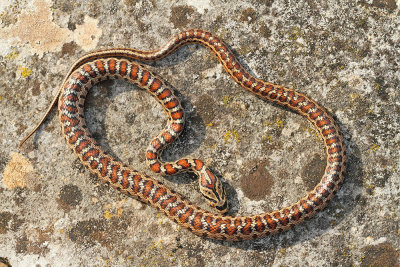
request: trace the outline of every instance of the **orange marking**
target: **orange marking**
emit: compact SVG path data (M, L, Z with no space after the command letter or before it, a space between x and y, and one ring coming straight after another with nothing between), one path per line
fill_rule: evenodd
M122 173L123 178L122 183L122 185L124 189L128 188L129 184L128 177L130 173L129 171L125 170L123 170Z
M154 203L157 203L161 197L165 195L167 192L165 188L161 187L159 187L156 191L152 199L153 204Z
M193 214L193 210L192 208L188 208L186 212L183 214L179 216L179 220L183 223L187 223L188 222L188 218Z
M300 204L307 213L309 213L313 211L312 207L305 201L303 200L299 202L301 203Z
M62 101L64 102L65 101L69 101L73 102L78 101L78 97L76 95L72 94L68 94L68 95L62 97Z
M116 183L118 180L118 178L117 173L118 173L120 169L119 165L116 165L112 166L112 168L111 179L112 183Z
M165 107L168 109L172 109L179 105L179 103L177 99L174 99L165 104Z
M172 123L171 128L175 133L180 133L183 129L183 125L178 123Z
M90 141L85 139L86 140L84 140L80 142L78 147L75 148L75 152L78 153L79 153L84 149L92 143Z
M98 162L94 160L94 161L91 162L90 165L92 169L96 169L98 165Z
M141 182L142 178L140 175L135 175L133 179L133 184L134 182L133 189L135 193L138 193L140 188L139 183Z
M159 162L157 162L151 166L152 171L156 172L157 173L161 172L160 171L160 168L161 166Z
M150 73L146 70L144 70L143 73L143 75L141 79L141 85L144 86L146 85L149 79L150 75Z
M145 182L144 185L145 189L144 187L143 195L144 197L148 197L148 196L150 193L154 185L152 181L149 180Z
M187 160L185 159L180 159L177 163L177 165L181 166L185 169L189 168L190 166Z
M260 216L256 216L255 219L256 224L256 228L257 232L261 232L265 230L265 225L264 225Z
M154 80L150 88L151 93L152 92L156 92L160 87L162 83L159 79L155 79L157 80Z
M164 139L167 143L170 143L174 140L172 136L167 132L164 132L161 134Z
M312 108L316 106L311 102L309 103L305 106L302 106L301 108L302 112L307 113L308 113L308 111Z
M302 214L299 209L297 205L295 205L292 207L293 211L293 215L292 215L295 221L296 219L296 221L299 220L302 215Z
M249 235L251 232L251 226L252 220L249 218L245 218L245 222L246 222L245 226L241 229L241 233L246 234L244 235Z
M332 148L330 148L328 149L328 153L331 154L338 152L341 152L341 147L340 146L336 146Z
M321 200L314 195L315 194L310 194L308 197L308 199L318 206L322 204Z
M171 175L177 173L177 170L174 168L173 168L171 164L165 164L165 166L164 166L166 170L167 174Z
M339 141L338 140L336 137L332 137L326 140L326 142L327 145L330 145Z
M100 161L101 164L102 162L102 167L100 171L100 172L103 177L106 176L107 172L107 167L110 162L111 161L107 158L101 158Z
M194 228L194 229L198 230L202 229L202 225L201 220L203 213L199 212L197 212L197 213L193 219L192 223L191 223Z
M234 77L239 81L241 81L243 77L241 72L236 72L235 74L234 72Z
M80 136L84 135L84 132L81 130L79 130L75 132L73 136L69 138L68 142L71 144L73 144L77 141Z
M273 220L270 215L269 216L268 214L264 216L264 218L267 222L268 228L274 230L277 226L277 225L276 221Z
M327 135L335 133L335 128L333 127L329 127L329 128L322 130L322 135L327 136Z
M82 157L83 160L86 161L91 157L89 156L94 156L94 157L98 155L99 153L100 152L96 149L91 149L85 153Z
M152 144L155 149L158 150L161 148L161 144L159 140L158 139L154 139L151 144Z
M79 124L79 120L75 118L69 118L69 117L65 115L61 115L61 122L65 123L67 121L71 124L68 126L75 126Z
M147 151L146 154L146 158L150 160L152 160L156 158L156 154L150 151Z
M198 171L200 171L202 168L204 164L203 163L203 162L198 159L196 159L194 160L195 164L195 169Z
M122 76L125 76L126 74L127 66L127 62L125 61L121 61L120 64L119 74Z
M176 120L179 119L183 118L184 114L182 110L178 110L178 111L172 113L171 116L172 118Z
M168 204L172 203L176 201L176 197L175 196L171 196L171 197L165 200L160 203L160 205L164 210L168 205Z
M330 123L331 122L327 119L323 119L318 121L317 120L316 125L321 128L322 127Z
M184 207L186 205L183 203L180 204L170 210L169 213L171 216L174 216L176 213L178 211Z
M133 65L133 68L131 70L130 77L132 80L136 80L137 79L138 67L137 65Z
M108 65L109 71L111 74L115 74L116 70L116 61L115 59L111 59L108 61Z
M78 113L78 109L77 107L73 107L71 106L65 105L64 101L61 105L61 108L66 110L70 113Z
M323 114L323 111L321 109L317 109L314 113L310 114L310 119L314 120L319 116Z
M172 93L171 92L169 89L166 88L157 96L159 100L163 100L168 97L171 96Z

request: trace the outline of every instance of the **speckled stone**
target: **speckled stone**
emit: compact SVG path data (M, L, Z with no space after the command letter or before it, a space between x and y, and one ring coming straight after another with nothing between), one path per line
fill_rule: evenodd
M385 266L399 265L400 233L400 70L400 2L395 0L330 1L238 0L186 0L182 1L130 0L112 1L2 0L0 7L0 140L0 264L15 266ZM202 28L213 32L228 44L249 72L260 78L293 88L315 99L334 116L343 132L348 152L348 170L343 187L324 211L288 232L258 240L235 243L206 240L180 228L153 208L124 195L102 183L83 166L64 142L55 110L35 135L19 150L17 144L42 116L71 64L86 52L109 47L126 47L149 50L158 48L175 33L188 28ZM198 45L190 45L179 50L167 58L150 64L149 68L167 80L181 100L187 116L186 128L179 139L164 151L163 160L174 160L188 156L201 158L221 177L227 189L231 215L248 215L276 209L295 202L317 184L325 168L325 154L322 141L313 127L306 119L290 111L257 98L242 89L231 80L213 54ZM146 168L144 152L148 144L165 126L166 118L159 104L147 93L123 81L108 81L95 86L88 95L85 114L89 129L107 151L127 164L158 179L202 207L209 209L198 190L197 179L191 173L161 178Z

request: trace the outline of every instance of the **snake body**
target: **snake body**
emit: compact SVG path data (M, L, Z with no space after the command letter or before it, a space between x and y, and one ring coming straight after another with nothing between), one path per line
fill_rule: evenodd
M322 210L338 191L344 179L346 156L343 138L334 120L323 108L310 98L296 91L255 78L245 70L227 46L217 37L206 31L193 29L178 33L160 49L153 51L144 51L132 49L119 48L96 51L81 58L73 65L63 83L58 101L59 116L63 133L69 145L85 166L102 180L124 193L134 197L155 207L181 226L200 236L207 238L234 241L257 238L284 231L312 216L318 211ZM235 82L245 89L262 98L287 107L306 117L315 125L324 140L327 156L327 165L322 179L307 195L291 205L275 211L249 216L224 216L227 207L225 192L218 178L198 159L181 159L175 162L163 162L158 159L163 149L178 137L184 126L184 111L179 101L162 79L134 61L153 61L163 58L181 46L188 43L199 43L212 51ZM209 212L191 203L180 195L156 180L125 165L111 156L102 149L93 138L87 128L84 117L84 105L86 94L91 86L102 80L115 78L129 81L148 91L163 107L168 117L167 127L150 143L146 153L147 163L154 172L166 175L174 174L183 171L193 171L198 174L202 193L221 214Z

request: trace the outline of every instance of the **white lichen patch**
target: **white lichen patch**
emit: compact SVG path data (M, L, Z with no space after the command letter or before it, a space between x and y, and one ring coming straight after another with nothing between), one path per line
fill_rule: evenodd
M52 21L52 16L50 8L50 3L44 0L37 0L33 2L34 9L29 12L25 12L20 15L16 24L0 30L0 37L8 40L9 45L14 45L19 46L30 45L32 54L38 54L41 58L45 52L52 52L59 51L64 43L70 41L71 37L70 31L68 29L62 28Z
M195 7L200 14L204 14L205 10L210 9L210 0L188 0L187 4L191 6Z
M75 31L73 32L66 28L63 28L54 22L51 10L51 4L46 0L35 0L32 4L32 10L24 12L18 17L17 23L6 28L0 29L0 54L7 55L10 51L10 46L24 47L28 48L26 53L31 54L36 54L42 57L44 53L61 51L64 44L69 42L74 41L86 51L94 50L103 31L97 26L98 20L86 16L82 25L77 25Z
M78 25L76 26L76 30L74 32L74 39L77 44L82 47L85 51L89 51L95 49L98 43L99 39L102 34L102 29L98 27L98 20L92 18L88 16L85 16L84 22L82 25Z
M32 165L27 158L20 154L15 152L11 153L11 158L5 168L2 181L5 187L10 189L21 188L25 188L27 185L27 177L32 174L34 170Z

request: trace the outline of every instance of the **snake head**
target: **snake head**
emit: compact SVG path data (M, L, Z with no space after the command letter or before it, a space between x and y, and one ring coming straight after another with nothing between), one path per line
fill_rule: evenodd
M223 214L227 212L229 207L227 201L224 187L223 187L222 183L210 170L206 168L205 170L200 172L200 190L203 195L209 202L210 206L216 209L219 213Z

